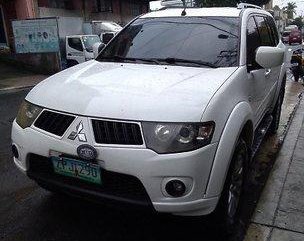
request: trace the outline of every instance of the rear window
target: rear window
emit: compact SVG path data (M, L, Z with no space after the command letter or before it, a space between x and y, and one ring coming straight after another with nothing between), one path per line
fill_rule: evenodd
M296 31L293 32L292 31L290 35L294 37L300 37L301 33L300 35L300 32Z
M283 32L282 36L284 37L288 37L290 34L290 32Z

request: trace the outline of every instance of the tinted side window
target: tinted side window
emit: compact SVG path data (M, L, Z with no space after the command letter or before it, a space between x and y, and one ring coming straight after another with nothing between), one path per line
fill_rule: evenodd
M264 18L265 17L258 16L254 18L256 18L256 22L257 24L260 37L261 41L261 46L273 46L274 44L270 34L269 29L267 23Z
M259 34L256 23L253 17L251 17L248 22L247 29L247 66L253 68L258 67L258 65L255 60L256 50L260 45L260 39Z
M275 41L275 46L277 46L279 42L279 35L277 29L277 28L273 19L274 18L268 17L267 18L272 34Z
M79 51L83 51L83 48L80 38L69 38L68 41L69 48L70 47Z

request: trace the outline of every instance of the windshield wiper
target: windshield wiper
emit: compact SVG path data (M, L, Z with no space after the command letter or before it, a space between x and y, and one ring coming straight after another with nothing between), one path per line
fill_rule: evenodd
M216 65L209 62L207 62L199 60L192 60L176 58L166 58L164 59L157 59L157 61L162 61L170 64L183 63L187 63L194 64L202 66L206 66L212 68L217 68L217 66Z
M113 56L101 57L101 59L109 60L113 60L118 62L121 61L121 62L130 61L134 62L139 61L154 63L158 64L159 66L160 62L159 61L155 59L141 58L126 57L115 55Z

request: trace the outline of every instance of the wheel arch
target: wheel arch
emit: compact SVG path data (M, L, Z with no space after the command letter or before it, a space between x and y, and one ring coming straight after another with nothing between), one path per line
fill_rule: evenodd
M247 120L247 121L243 127L242 131L241 132L240 137L242 137L246 143L247 147L249 151L250 156L251 154L251 148L253 143L254 135L254 131L253 122L251 120Z
M218 196L220 195L223 189L226 178L230 165L234 150L238 140L242 136L249 147L249 151L252 144L254 135L253 124L253 113L249 103L245 102L239 102L232 111L222 132L221 138L220 138L214 160L211 170L209 179L205 194L206 198Z

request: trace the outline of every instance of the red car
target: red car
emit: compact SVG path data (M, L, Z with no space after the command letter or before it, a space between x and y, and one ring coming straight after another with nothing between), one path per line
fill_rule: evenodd
M298 44L302 44L302 36L301 31L297 30L294 30L290 33L289 38L289 45Z

